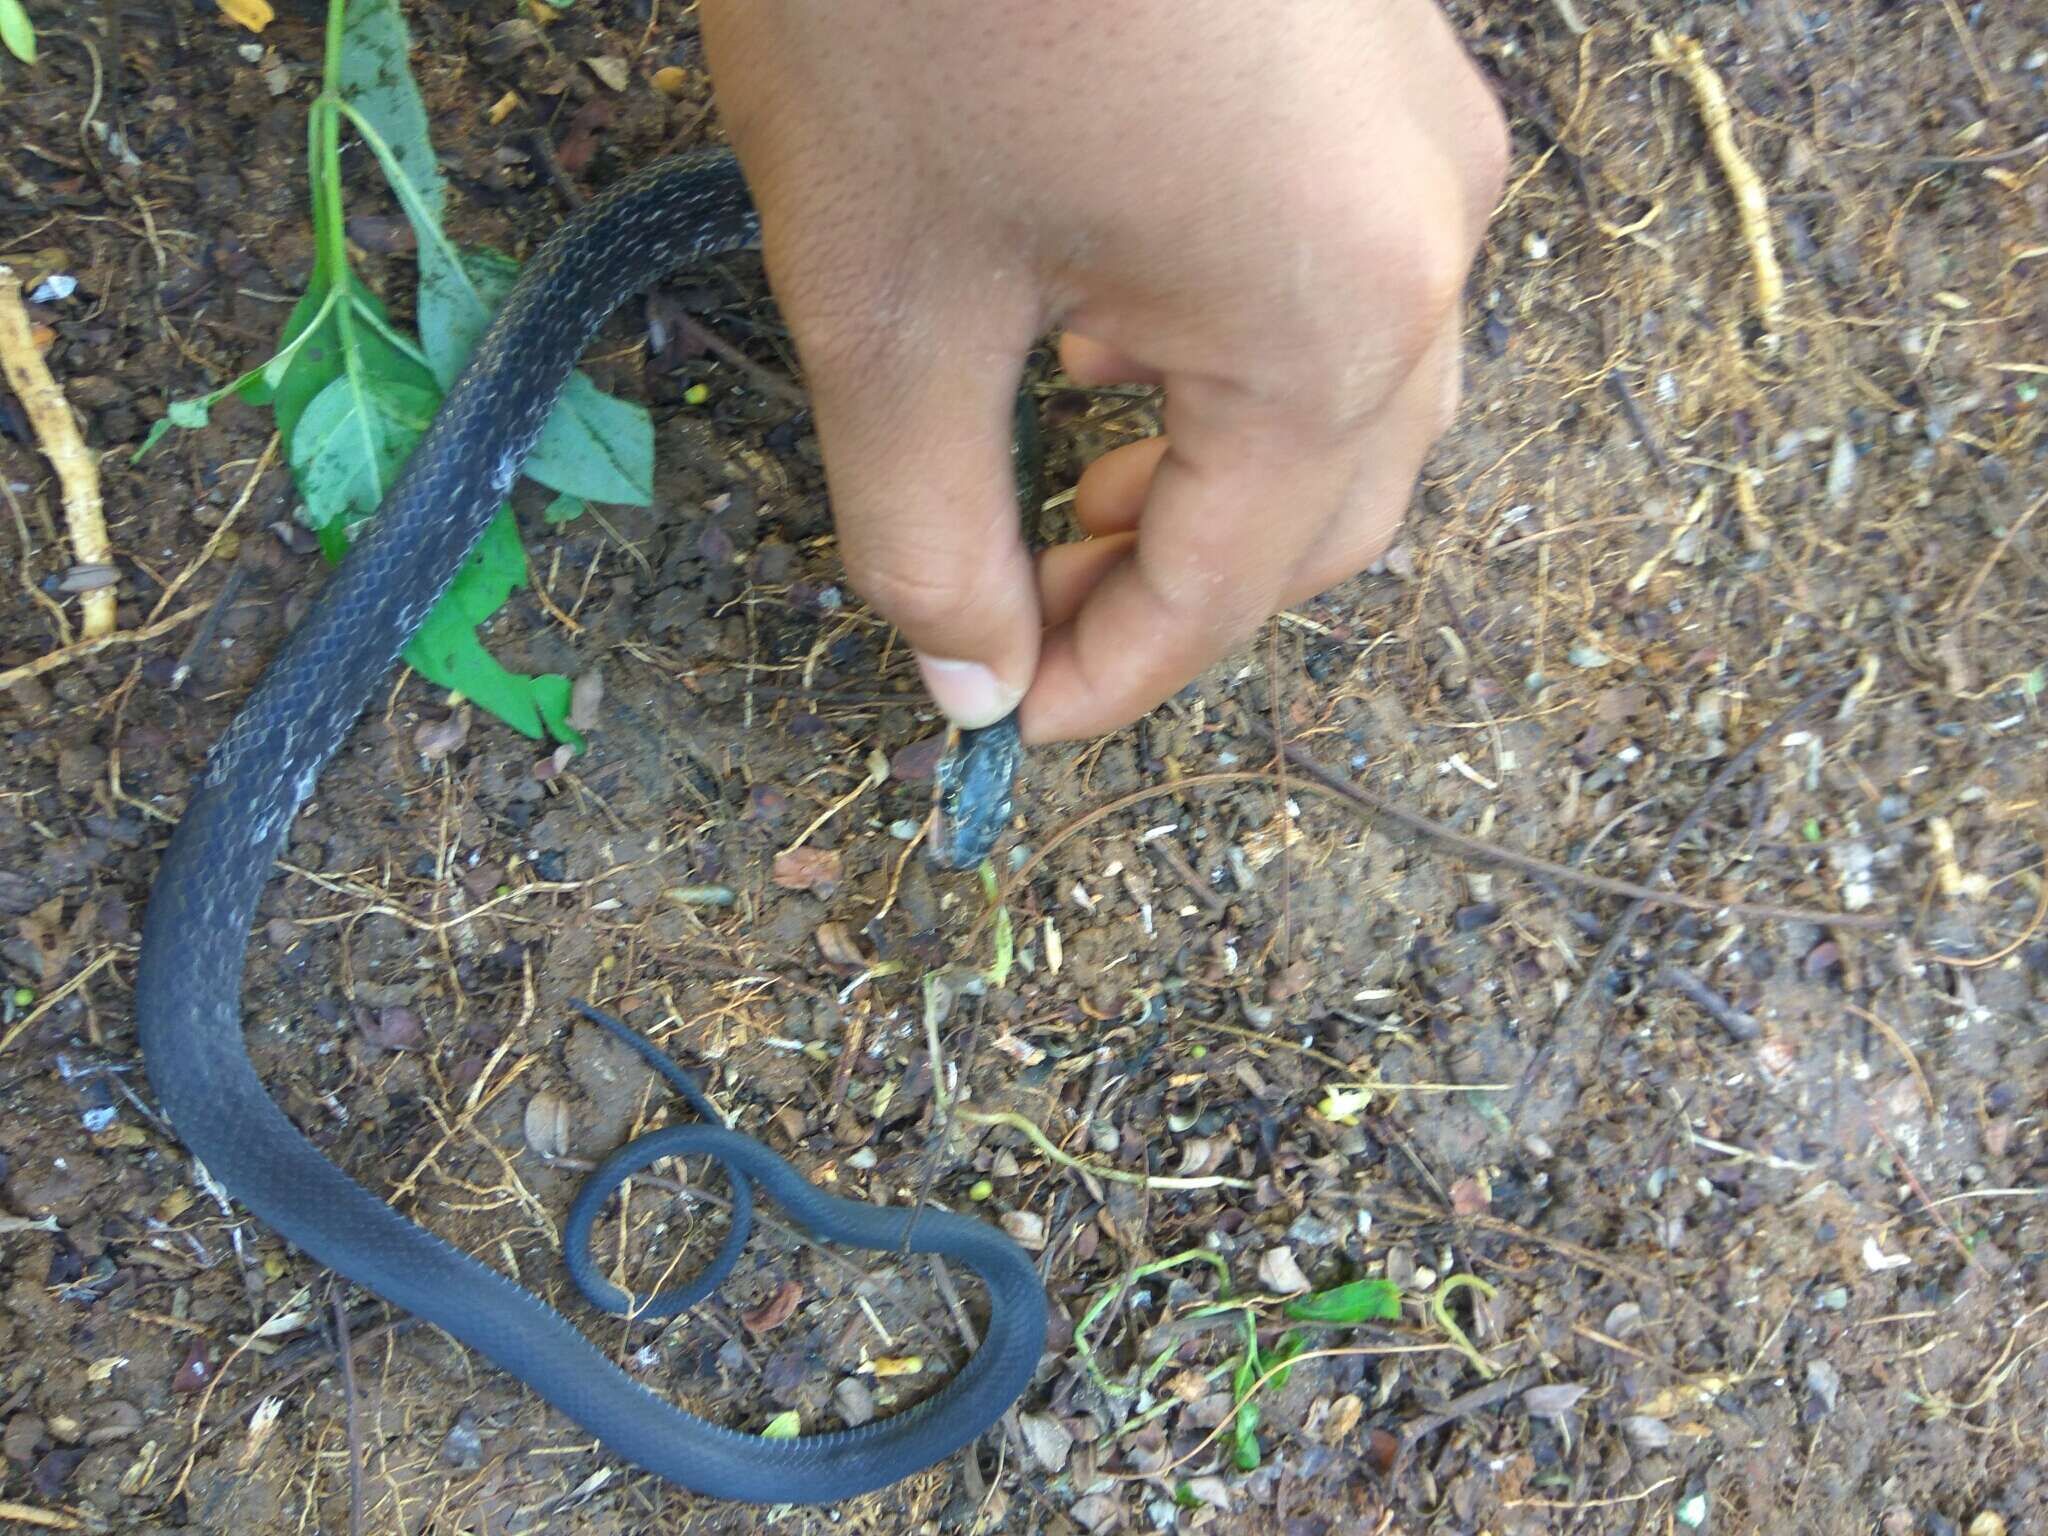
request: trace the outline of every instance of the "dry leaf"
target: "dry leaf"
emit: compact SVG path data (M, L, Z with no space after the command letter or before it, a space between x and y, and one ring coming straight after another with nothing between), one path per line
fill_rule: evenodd
M1639 1447L1652 1450L1661 1449L1669 1445L1674 1437L1670 1428L1661 1420L1644 1414L1626 1416L1621 1422L1622 1431Z
M815 937L820 953L827 962L835 967L855 972L865 969L867 962L851 929L847 924L839 922L827 922L819 925Z
M1363 1408L1361 1398L1347 1393L1335 1399L1321 1428L1320 1437L1324 1444L1334 1447L1342 1443L1356 1428L1362 1416Z
M1000 1223L1006 1233L1021 1246L1032 1251L1043 1250L1046 1240L1044 1219L1037 1213L1019 1210L1004 1213L1000 1219Z
M575 678L572 685L570 705L567 714L567 723L576 731L589 731L597 725L604 696L604 684L602 672L594 667Z
M1534 1416L1549 1419L1560 1419L1570 1412L1590 1389L1584 1384L1558 1383L1533 1387L1522 1393L1522 1402L1525 1410Z
M630 66L626 60L618 56L604 55L584 59L584 63L599 80L614 92L623 92L630 82Z
M1460 1216L1484 1215L1490 1208L1490 1188L1483 1176L1468 1175L1457 1180L1452 1186L1449 1193L1454 1213Z
M1181 1163L1176 1172L1177 1177L1197 1177L1207 1173L1222 1161L1226 1148L1219 1140L1205 1137L1193 1137L1184 1143Z
M253 1465L275 1429L284 1405L282 1397L272 1396L263 1399L251 1414L244 1446L239 1462L240 1468L245 1471Z
M1280 1246L1266 1251L1259 1261L1258 1276L1261 1284L1270 1292L1281 1295L1294 1295L1309 1291L1311 1286L1288 1247Z
M794 1280L784 1280L766 1302L756 1309L742 1314L740 1321L749 1332L758 1335L768 1332L788 1321L795 1312L802 1298L802 1286Z
M219 11L230 21L254 33L261 33L274 18L274 11L268 0L219 0Z
M879 1379L910 1376L922 1373L925 1362L922 1356L881 1356L872 1358L865 1363L863 1369Z
M35 950L41 969L41 978L45 983L55 980L70 957L71 947L62 927L63 898L56 895L16 921L19 935Z
M1018 1424L1033 1459L1047 1472L1057 1473L1064 1468L1073 1447L1073 1436L1056 1417L1047 1414L1025 1413L1019 1415Z
M815 892L820 898L829 900L838 888L842 878L842 855L836 850L793 848L777 855L773 861L772 878L775 884L786 889Z
M463 745L469 733L472 712L464 706L443 720L424 723L416 728L413 737L415 749L429 762L441 760Z

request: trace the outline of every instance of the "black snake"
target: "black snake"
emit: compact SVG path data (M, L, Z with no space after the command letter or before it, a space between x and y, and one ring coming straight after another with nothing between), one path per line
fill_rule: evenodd
M671 1126L624 1147L585 1186L566 1243L579 1284L592 1280L587 1223L610 1189L660 1156L711 1155L732 1179L734 1219L724 1248L693 1287L655 1299L672 1312L715 1286L744 1242L751 1187L764 1191L816 1237L860 1247L937 1254L973 1268L990 1294L986 1338L951 1384L909 1410L856 1429L776 1440L727 1430L683 1412L634 1381L547 1303L407 1220L324 1158L270 1099L244 1048L239 997L253 913L284 835L320 773L500 507L589 339L619 304L669 271L758 241L758 219L734 159L716 152L666 161L627 177L577 212L531 259L381 507L215 748L165 855L149 901L136 986L137 1027L149 1077L178 1136L234 1198L313 1258L461 1340L524 1382L622 1458L696 1492L742 1501L820 1503L877 1489L948 1456L991 1426L1029 1383L1043 1351L1047 1306L1027 1255L992 1225L940 1211L868 1205L825 1194L764 1145L720 1125ZM972 864L1001 825L1017 738L1013 721L971 738L941 787L955 810L950 859ZM683 1073L621 1023L590 1012L644 1055L705 1113L710 1107ZM591 1298L606 1307L634 1301L598 1278Z

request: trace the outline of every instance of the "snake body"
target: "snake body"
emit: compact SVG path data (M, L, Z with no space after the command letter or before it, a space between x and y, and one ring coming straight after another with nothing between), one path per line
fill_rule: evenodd
M316 1260L455 1337L522 1381L620 1457L694 1492L748 1502L824 1503L880 1488L953 1453L995 1422L1029 1382L1044 1348L1045 1296L1027 1255L992 1225L939 1211L868 1205L825 1194L764 1145L719 1125L674 1126L632 1143L591 1179L578 1210L657 1157L706 1153L723 1163L734 1186L734 1233L688 1299L718 1283L743 1239L742 1191L757 1187L821 1240L943 1256L975 1270L988 1289L990 1314L981 1346L945 1389L898 1415L850 1430L775 1440L729 1430L683 1412L629 1377L549 1304L411 1222L330 1163L269 1098L243 1043L240 992L254 910L286 831L317 779L501 505L586 345L617 305L671 271L758 242L758 219L735 161L723 152L665 161L625 178L569 219L530 260L381 507L214 749L166 852L149 901L136 984L137 1031L149 1078L175 1131L212 1176L257 1217ZM593 1014L632 1043L701 1107L709 1108L677 1069L621 1024ZM582 1240L571 1243L571 1269L586 1279L590 1258ZM994 740L998 758L1014 753L1014 729Z

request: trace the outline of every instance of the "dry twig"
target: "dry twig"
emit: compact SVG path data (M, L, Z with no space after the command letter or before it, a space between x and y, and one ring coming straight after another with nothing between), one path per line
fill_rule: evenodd
M113 556L104 521L97 464L84 443L68 401L56 383L34 340L18 277L11 267L0 263L0 369L19 401L59 481L75 561L80 565L111 565ZM85 642L104 640L115 632L116 594L111 587L81 593L82 637Z

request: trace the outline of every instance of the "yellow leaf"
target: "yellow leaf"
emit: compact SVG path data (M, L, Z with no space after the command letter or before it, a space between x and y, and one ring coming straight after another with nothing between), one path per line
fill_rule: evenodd
M672 99L680 99L688 92L689 74L677 66L670 65L657 70L651 78L651 83L658 92Z
M867 1362L865 1369L879 1379L920 1374L925 1364L920 1356L903 1357L875 1357Z
M274 11L268 0L219 0L219 10L232 22L254 33L261 33L274 18Z

